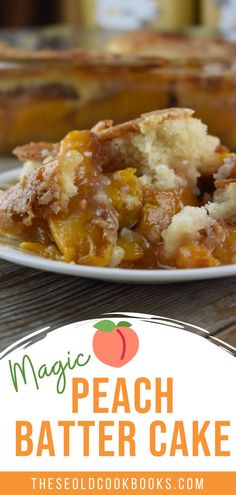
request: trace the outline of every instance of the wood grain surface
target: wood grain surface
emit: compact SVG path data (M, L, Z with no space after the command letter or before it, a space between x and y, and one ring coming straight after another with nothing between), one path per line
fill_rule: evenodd
M150 286L144 285L113 284L60 275L24 268L0 260L0 350L27 334L40 328L47 327L54 329L59 326L87 318L98 317L109 312L137 312L158 315L180 320L203 327L224 341L236 347L236 304L235 300L236 278L222 279L188 283ZM0 163L0 171L15 166L15 162L9 162L3 159Z

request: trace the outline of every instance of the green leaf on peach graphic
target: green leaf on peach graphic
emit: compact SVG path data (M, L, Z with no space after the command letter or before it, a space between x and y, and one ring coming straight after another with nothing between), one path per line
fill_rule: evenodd
M95 328L104 332L109 332L113 331L116 327L116 325L110 320L102 320L94 325L94 329Z
M120 321L117 325L117 327L131 327L132 325L128 322L124 321Z

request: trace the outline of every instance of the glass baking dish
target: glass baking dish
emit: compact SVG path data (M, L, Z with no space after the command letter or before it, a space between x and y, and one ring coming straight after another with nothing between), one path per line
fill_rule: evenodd
M18 47L10 47L4 44L0 45L0 152L10 152L15 146L33 141L58 141L71 129L91 128L98 120L113 119L116 123L134 118L143 113L158 109L176 106L193 108L198 116L209 126L210 133L219 136L224 144L231 149L236 149L236 47L230 45L230 50L223 55L172 58L134 54L116 54L102 51L101 46L106 45L106 37L102 34L89 34L65 29L53 30L53 36L46 36L46 42L41 33L25 32L12 35L5 33L5 40ZM191 39L186 35L185 41L190 43ZM99 46L99 50L92 47Z

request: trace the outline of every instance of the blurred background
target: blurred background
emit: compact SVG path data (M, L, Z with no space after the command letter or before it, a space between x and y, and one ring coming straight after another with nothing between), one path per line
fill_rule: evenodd
M19 28L50 25L51 24L68 24L85 27L94 27L106 29L134 29L144 26L153 25L161 29L174 30L182 29L190 26L204 33L219 31L228 37L236 39L236 0L118 0L16 0L0 0L0 28Z
M8 152L18 145L33 141L58 141L73 128L90 128L105 116L117 123L132 119L145 112L172 106L193 108L198 116L208 125L211 134L219 136L224 144L236 151L236 43L224 43L220 40L211 39L211 35L220 35L231 41L236 41L236 0L0 0L0 152ZM130 44L128 63L125 59L127 44L117 40L122 31L121 39L136 39L133 31L143 28L150 28L171 33L166 36L137 35L141 45L135 42ZM43 49L69 50L76 47L96 49L88 53L82 51L62 53L48 52ZM121 57L104 58L103 49L111 53L119 53ZM153 58L154 70L148 61L148 57ZM181 36L177 36L171 32L181 32Z

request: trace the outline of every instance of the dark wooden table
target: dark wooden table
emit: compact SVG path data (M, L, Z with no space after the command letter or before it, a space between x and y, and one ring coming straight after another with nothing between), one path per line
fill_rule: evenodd
M105 313L112 312L138 312L158 315L180 320L203 327L224 341L236 347L236 303L235 299L236 285L236 277L232 278L170 285L158 285L154 286L117 284L106 283L66 276L62 276L20 267L0 260L0 350L28 333L50 325L52 330L59 326L80 320L100 316ZM0 171L7 167L4 160L0 164ZM14 162L7 166L14 166Z

